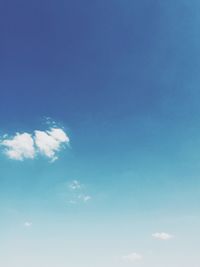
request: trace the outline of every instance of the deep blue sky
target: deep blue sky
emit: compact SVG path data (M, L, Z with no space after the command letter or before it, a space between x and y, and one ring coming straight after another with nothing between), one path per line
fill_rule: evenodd
M128 117L143 116L156 117L173 121L177 119L193 119L193 111L200 113L195 98L198 94L198 89L194 86L199 79L198 74L199 60L197 52L199 45L198 30L199 26L197 6L187 1L170 1L166 3L159 1L48 1L1 1L0 18L1 44L0 48L1 58L0 66L1 72L1 113L5 114L11 122L16 121L15 116L20 116L26 124L33 115L37 118L42 115L55 117L63 120L67 120L69 124L73 124L92 116L96 120L118 121ZM13 107L8 111L8 105Z
M62 267L67 265L71 267L107 267L124 265L116 260L116 258L138 250L147 255L147 259L142 266L184 267L194 263L192 267L196 266L198 253L195 227L200 221L198 210L199 194L200 107L199 103L200 65L200 39L199 35L200 21L199 17L200 5L197 0L142 0L72 0L43 0L27 1L1 0L0 8L0 135L13 135L17 132L29 132L46 127L45 118L49 117L66 130L71 139L71 148L66 150L55 163L51 164L43 159L32 161L14 162L1 156L1 168L0 183L1 201L0 210L4 219L0 231L5 235L15 228L14 224L29 220L33 223L32 232L28 238L21 228L8 239L8 245L21 236L36 246L42 241L47 247L47 255L51 249L44 231L46 219L49 228L54 234L59 229L55 244L65 242L67 236L76 237L70 251L75 257L64 258L65 250L62 245L63 254L55 249L55 256L46 260L40 255L34 256L33 267ZM85 207L66 208L60 197L67 188L66 184L75 179L79 181L92 197L91 203ZM171 246L166 245L163 249L147 240L153 231L168 231L178 237ZM113 246L109 254L106 247L99 262L98 246L99 242L103 248L102 232L109 238L108 247ZM16 267L26 267L28 261L21 262L16 253L13 258L17 263ZM2 266L13 267L12 263L2 259ZM81 263L76 261L76 251L81 251ZM180 258L179 250L187 252L184 259ZM93 245L87 243L93 236L96 240ZM80 239L76 235L77 231L82 231ZM4 248L6 256L10 248ZM169 259L166 255L171 253L173 257ZM70 229L66 230L66 220ZM26 243L22 243L21 248L26 247ZM94 259L89 257L91 251ZM11 250L15 250L14 244Z

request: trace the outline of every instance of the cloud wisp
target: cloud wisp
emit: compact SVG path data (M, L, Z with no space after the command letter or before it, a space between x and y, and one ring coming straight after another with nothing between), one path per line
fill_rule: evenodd
M72 191L81 189L82 186L79 181L75 180L73 180L69 185L69 187Z
M32 222L27 221L24 223L24 227L29 228L32 226Z
M134 252L127 255L123 256L122 255L122 260L129 263L134 263L142 260L143 258L143 256L141 254Z
M68 189L70 197L69 203L72 204L82 203L86 203L92 199L92 197L85 192L85 186L81 184L78 180L73 180L72 182L68 184Z
M173 235L169 234L170 233L160 232L161 233L158 232L153 234L152 235L152 236L154 239L166 241L173 239Z
M43 131L35 130L32 134L24 132L25 133L16 133L13 137L9 138L5 135L0 143L3 148L4 154L10 159L22 161L26 159L35 159L38 155L42 155L50 159L52 162L58 159L57 153L66 145L70 142L68 135L64 131L63 129L59 128L52 128L49 130Z

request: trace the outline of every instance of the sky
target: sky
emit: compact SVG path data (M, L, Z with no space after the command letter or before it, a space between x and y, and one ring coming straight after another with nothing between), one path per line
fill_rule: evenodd
M198 267L200 263L199 249L200 221L199 203L200 199L200 108L199 101L200 39L199 35L200 21L200 3L196 0L170 0L166 1L150 0L72 0L43 0L27 1L1 0L0 5L0 237L0 266L7 267L164 267Z

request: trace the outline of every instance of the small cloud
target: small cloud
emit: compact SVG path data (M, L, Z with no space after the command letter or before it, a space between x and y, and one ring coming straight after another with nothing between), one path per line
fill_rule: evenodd
M78 198L84 202L89 202L87 201L91 200L91 196L87 195L79 195L79 197Z
M74 180L70 183L69 188L72 190L77 190L81 188L81 185L79 181L75 180Z
M30 228L32 226L32 222L28 222L28 221L24 223L24 225L26 228Z
M49 130L43 131L35 130L32 134L24 132L25 133L15 133L14 137L10 138L6 135L3 136L3 140L0 141L0 145L4 148L4 152L7 157L11 159L16 160L22 161L26 159L34 159L38 155L42 155L48 158L53 162L58 159L57 153L62 149L64 145L68 145L70 141L69 138L62 128L52 128Z
M50 125L54 127L57 127L57 123L50 117L44 117L45 123L48 125Z
M132 263L140 261L144 258L143 257L141 254L133 252L134 253L131 253L122 257L122 260L127 262Z
M163 232L159 233L156 233L152 234L152 237L155 239L166 241L172 239L173 237L171 234Z

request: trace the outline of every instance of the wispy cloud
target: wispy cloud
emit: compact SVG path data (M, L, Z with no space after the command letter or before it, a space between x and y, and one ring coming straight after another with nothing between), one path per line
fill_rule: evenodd
M173 237L174 236L168 233L162 232L159 233L159 232L156 233L152 234L152 237L155 239L166 241L172 239Z
M42 155L48 158L53 162L58 158L57 153L61 150L64 145L69 144L70 141L68 136L63 129L59 128L51 128L45 131L41 131L37 130L30 134L25 132L23 133L16 133L14 136L9 138L7 135L3 135L3 140L1 140L0 145L5 148L3 149L6 156L11 159L16 160L22 161L26 159L34 159L37 155Z
M84 202L89 202L87 201L91 200L91 196L89 195L79 195L78 198Z
M79 190L81 187L81 185L79 181L75 180L74 180L69 184L69 188L72 190Z
M134 252L127 255L123 256L122 255L122 260L126 262L132 263L140 261L144 258L143 257L141 254Z
M32 226L32 222L27 221L24 223L24 227L29 228Z
M80 183L80 181L76 180L74 180L68 184L68 194L70 198L70 200L68 202L71 204L75 204L83 202L85 203L91 200L93 198L87 193L87 189L86 186Z

